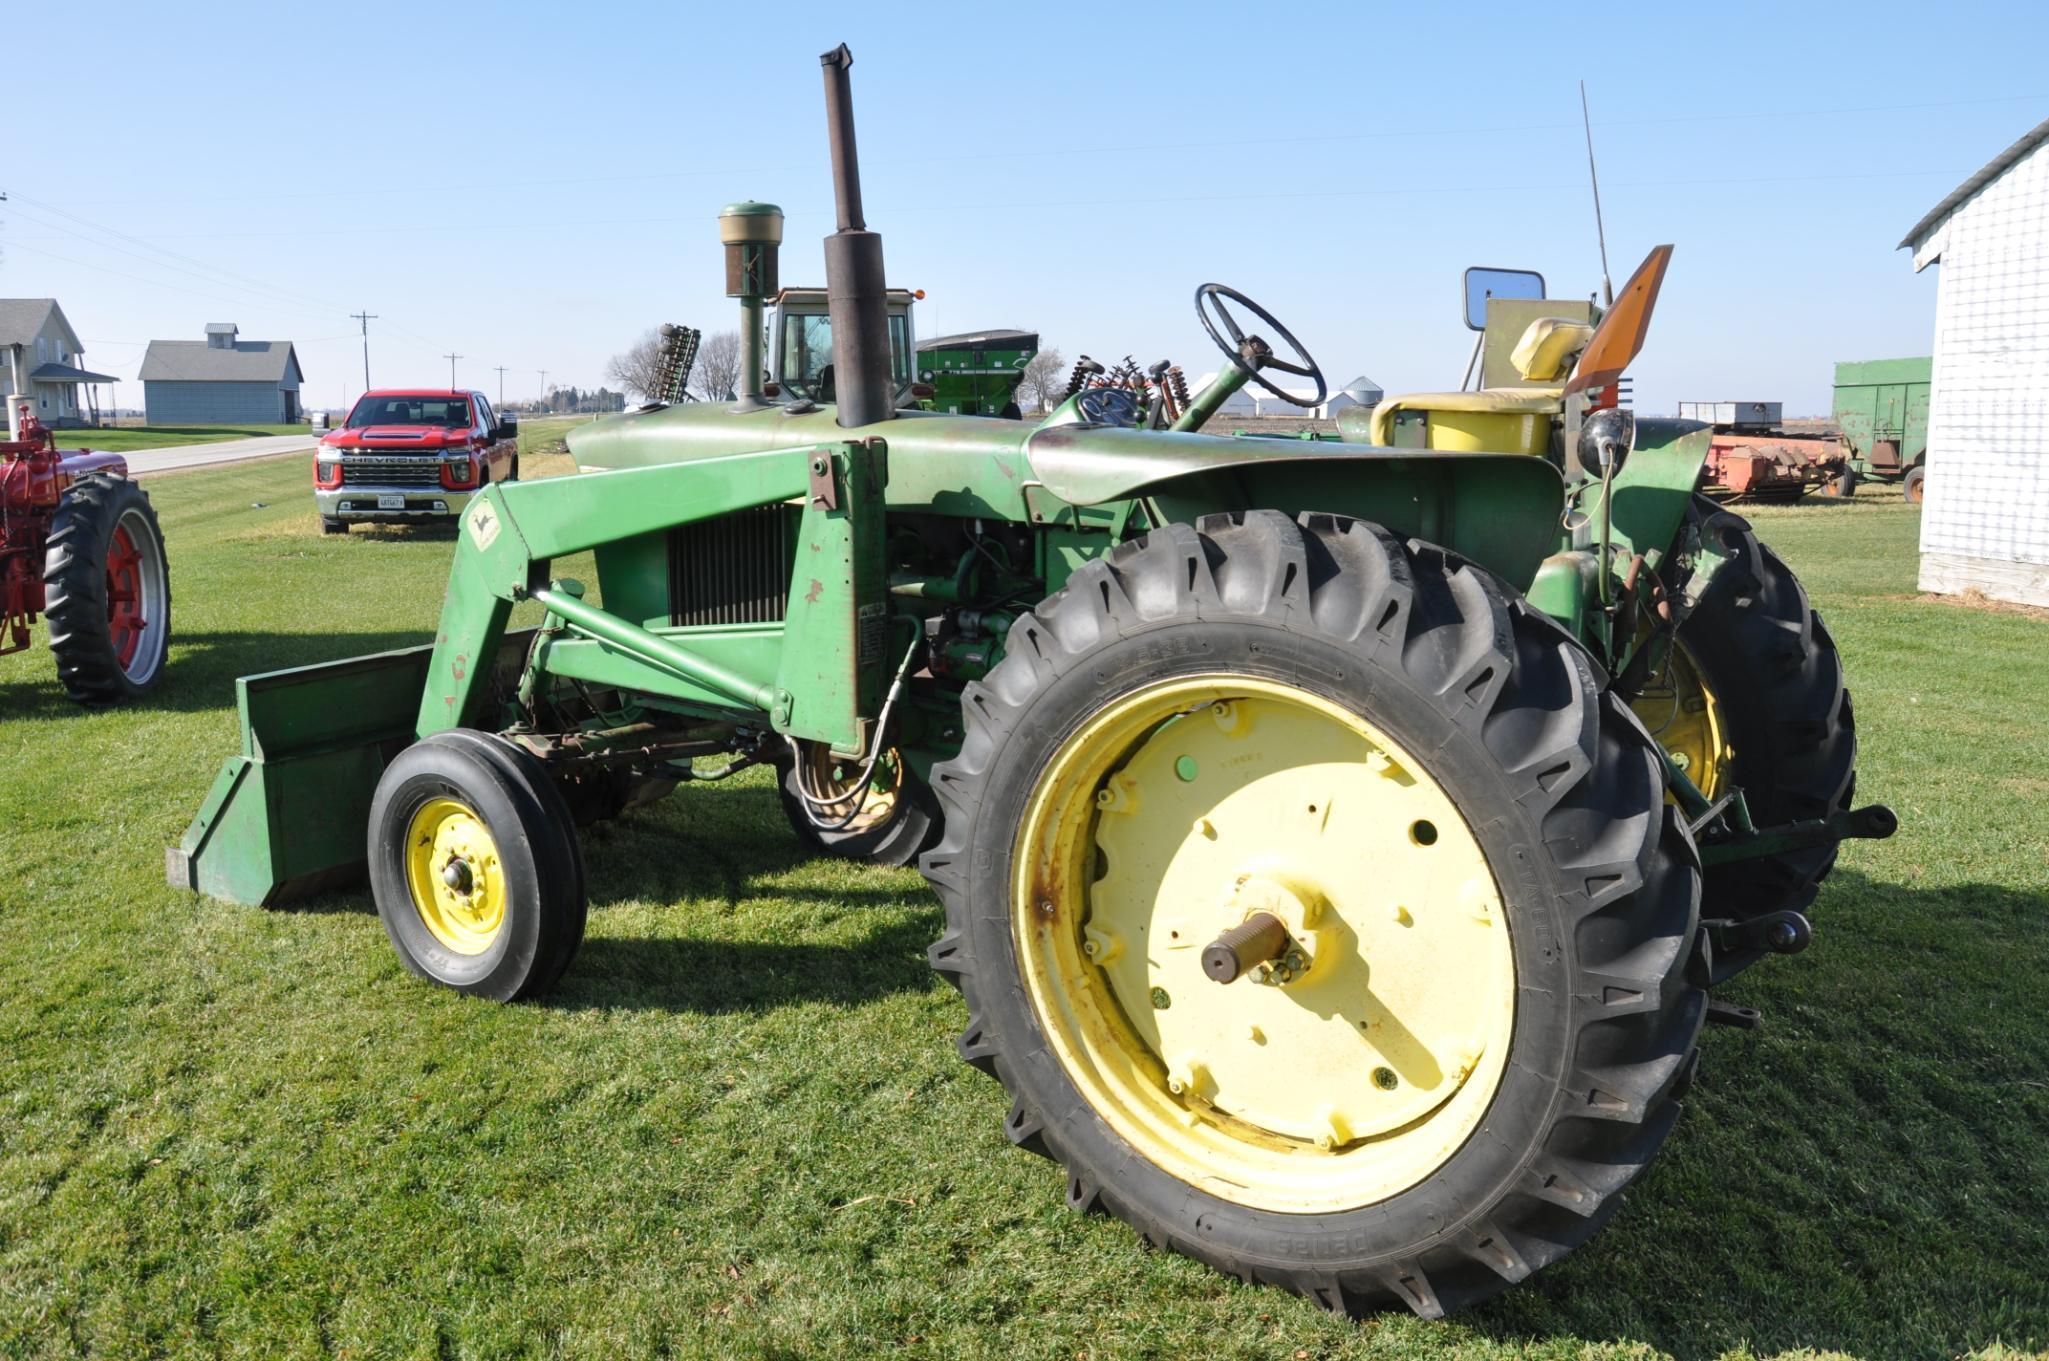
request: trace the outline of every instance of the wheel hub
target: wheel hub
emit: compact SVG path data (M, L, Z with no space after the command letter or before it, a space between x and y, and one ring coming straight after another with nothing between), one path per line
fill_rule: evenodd
M488 949L504 922L507 887L496 844L483 820L469 807L451 798L436 798L425 803L409 821L405 870L413 904L428 931L443 945L458 954L475 955Z
M1047 965L1035 977L1050 988L1069 932L1079 941L1077 967L1098 985L1040 998L1100 1111L1149 1157L1230 1198L1292 1210L1372 1202L1424 1176L1476 1128L1501 1074L1514 1014L1514 972L1501 901L1485 858L1449 797L1401 747L1351 714L1295 688L1238 678L1168 683L1117 703L1070 741L1026 818L1020 868L1036 849L1085 868L1067 878L1040 858L1035 914L1022 914L1024 952ZM1081 879L1086 891L1049 896L1051 886Z

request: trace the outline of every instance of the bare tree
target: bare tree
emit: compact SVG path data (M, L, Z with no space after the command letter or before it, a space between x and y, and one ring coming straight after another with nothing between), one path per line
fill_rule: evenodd
M740 337L736 330L727 330L703 336L700 343L689 384L690 395L701 401L722 401L734 398L740 374Z
M1040 411L1048 410L1064 397L1067 378L1065 362L1058 349L1041 349L1027 364L1022 373L1017 391L1019 406L1024 409Z
M658 394L662 344L659 328L650 328L625 352L615 355L607 362L604 376L620 383L624 389L646 400L654 400Z

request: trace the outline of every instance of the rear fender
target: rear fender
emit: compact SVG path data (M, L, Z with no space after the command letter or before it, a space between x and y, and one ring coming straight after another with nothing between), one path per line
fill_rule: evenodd
M1219 511L1273 508L1292 515L1316 511L1373 522L1400 536L1441 545L1489 569L1520 590L1528 591L1544 558L1558 546L1564 485L1555 468L1545 460L1517 455L1432 455L1417 458L1411 450L1406 457L1351 460L1334 465L1320 461L1265 460L1226 470L1189 474L1140 490L1140 494L1168 521L1190 520Z

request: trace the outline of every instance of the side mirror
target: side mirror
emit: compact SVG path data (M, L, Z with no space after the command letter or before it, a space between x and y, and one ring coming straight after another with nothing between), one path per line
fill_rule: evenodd
M1487 300L1491 298L1541 300L1547 297L1543 275L1533 271L1484 267L1470 267L1464 271L1465 323L1470 330L1481 331L1485 329Z
M1633 448L1635 425L1633 412L1617 407L1589 413L1582 421L1577 447L1581 468L1606 477L1620 468Z
M493 440L507 440L517 438L518 430L518 420L516 414L507 412L500 415L500 422L493 432Z

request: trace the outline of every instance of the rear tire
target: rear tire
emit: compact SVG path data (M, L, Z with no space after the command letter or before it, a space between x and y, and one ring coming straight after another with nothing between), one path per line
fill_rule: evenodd
M1918 505L1923 504L1924 496L1925 466L1917 464L1906 473L1902 483L1903 495L1908 503Z
M1253 512L1164 527L1091 563L1011 629L1003 662L965 691L962 752L933 771L946 833L922 867L946 905L947 932L929 951L934 967L964 993L971 1018L958 1050L1010 1091L1009 1138L1064 1165L1069 1207L1114 1213L1146 1237L1240 1279L1284 1285L1334 1312L1357 1314L1398 1304L1432 1318L1489 1296L1570 1252L1602 1224L1673 1127L1706 1005L1689 972L1697 937L1698 865L1650 744L1579 644L1490 575L1441 549L1342 518ZM1164 932L1128 949L1085 932L1108 895L1145 902L1179 856L1231 829L1230 796L1188 830L1174 791L1203 789L1192 755L1139 783L1101 724L1157 687L1216 689L1215 725L1236 736L1237 692L1288 691L1389 734L1385 768L1311 739L1291 770L1331 782L1326 823L1369 771L1403 782L1403 759L1449 797L1457 832L1417 821L1397 846L1464 842L1442 891L1415 900L1415 922L1435 932L1492 888L1513 959L1512 1028L1462 1125L1447 1125L1442 1151L1396 1167L1395 1151L1418 1125L1296 1146L1297 1136L1234 1133L1222 1087L1211 1105L1205 1076L1169 1076L1168 1060L1099 1054L1067 1015L1093 1008L1111 1035L1165 1025L1117 1008L1118 960L1169 959ZM1288 1166L1345 1181L1327 1208L1276 1209L1295 1193L1282 1170L1269 1187L1225 1180L1223 1166L1253 1165L1279 1139ZM1383 881L1365 866L1322 889L1344 935L1401 931L1406 909L1355 911ZM1373 1097L1277 1042L1278 1090L1356 1104ZM1244 1004L1248 996L1163 977L1146 1015ZM1099 1093L1109 1071L1170 1111L1159 1137ZM1163 839L1091 844L1112 813L1141 812L1166 806ZM1207 733L1210 716L1200 707L1143 731L1141 757L1163 732ZM1085 934L1075 978L1043 967L1042 940L1064 945ZM1079 839L1075 860L1040 858L1039 826ZM1199 763L1223 786L1258 759L1251 743L1243 760ZM1277 821L1300 816L1300 802L1259 786ZM1094 795L1077 750L1108 771ZM1415 1038L1396 1019L1375 1045ZM1372 1084L1392 1093L1396 1074L1378 1067ZM1442 1006L1458 989L1432 988L1427 1005ZM1268 733L1263 710L1242 732ZM1460 877L1471 862L1491 884ZM1479 1058L1451 1075L1456 1090Z
M346 535L349 531L349 525L347 521L334 517L321 516L320 521L322 535Z
M380 917L401 961L414 974L459 991L507 1002L539 995L556 983L580 945L587 915L582 862L567 809L542 767L532 757L497 736L467 729L435 733L401 752L381 777L369 814L368 851L371 884Z
M56 657L59 678L72 700L92 710L136 701L153 689L161 678L171 634L169 572L161 529L147 494L126 478L95 472L82 476L63 493L53 517L44 563L45 614L49 622L49 644Z

